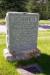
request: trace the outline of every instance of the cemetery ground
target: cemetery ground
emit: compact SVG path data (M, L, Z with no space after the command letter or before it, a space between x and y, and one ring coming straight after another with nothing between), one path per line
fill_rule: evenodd
M22 61L10 62L6 60L5 59L3 55L3 49L6 48L6 42L4 41L6 41L5 37L6 37L5 33L0 33L0 75L19 75L19 74L16 69L17 69L17 66L21 64L21 65L25 65L30 64L38 63L42 69L42 73L38 74L35 75L50 75L50 30L44 30L46 31L40 30L42 31L38 31L38 42L37 40L38 44L38 48L41 52L41 56L38 58L37 59L33 58L28 61Z

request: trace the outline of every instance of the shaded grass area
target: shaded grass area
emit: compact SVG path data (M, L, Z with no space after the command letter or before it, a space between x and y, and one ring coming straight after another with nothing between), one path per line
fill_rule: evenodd
M38 34L38 42L37 40L38 44L37 48L38 46L38 48L41 52L41 56L38 58L37 59L33 58L29 60L25 61L20 61L12 62L12 63L5 60L3 56L3 49L6 47L5 42L5 34L0 34L0 39L3 40L4 38L4 43L0 43L0 75L18 75L17 70L16 72L16 68L20 65L24 65L38 63L41 67L43 72L39 74L36 75L50 75L50 30L45 30L47 31L39 31ZM48 38L48 36L49 36L49 37ZM47 38L46 39L46 37L47 37Z

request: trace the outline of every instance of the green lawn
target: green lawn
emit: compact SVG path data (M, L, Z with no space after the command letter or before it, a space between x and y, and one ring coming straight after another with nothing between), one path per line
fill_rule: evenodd
M27 61L20 61L12 62L8 62L8 61L4 59L3 54L3 50L6 46L5 43L5 34L3 33L4 34L0 34L0 75L19 75L17 71L16 72L17 65L21 64L24 65L25 63L25 65L34 63L38 63L42 68L43 72L39 74L36 75L50 75L50 30L45 30L47 31L39 31L38 34L38 42L37 40L38 44L38 48L41 52L41 54L40 58L36 59L32 58L31 60Z
M5 41L5 34L3 33L4 34L0 34L0 75L19 75L17 71L16 72L15 64L17 64L17 61L16 63L14 62L15 63L11 62L13 63L7 61L7 60L4 59L3 53L3 49L6 48ZM16 67L17 67L17 66L16 65Z
M0 23L1 25L5 24L5 19L0 19Z
M39 24L50 24L50 20L41 20L40 19Z
M47 31L40 31L38 34L39 38L38 36L38 47L42 54L41 55L40 59L38 61L38 65L39 63L42 67L45 75L50 75L50 30L45 30Z

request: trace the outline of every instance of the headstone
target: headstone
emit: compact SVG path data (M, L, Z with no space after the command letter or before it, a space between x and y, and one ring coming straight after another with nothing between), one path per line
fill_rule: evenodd
M9 12L6 14L6 18L7 32L7 36L6 34L7 38L7 44L6 42L7 48L12 55L17 59L26 59L31 57L31 54L34 55L32 54L34 51L35 55L38 51L37 50L37 42L38 32L38 28L39 14L38 13L34 13L20 12Z

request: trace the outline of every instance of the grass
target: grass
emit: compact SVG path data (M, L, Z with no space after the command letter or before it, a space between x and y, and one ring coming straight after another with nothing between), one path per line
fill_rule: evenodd
M7 61L7 60L4 59L3 54L3 49L6 48L5 41L5 34L0 34L0 75L19 75L17 71L16 70L15 66L15 62L13 63L12 61L12 63Z
M0 23L1 25L5 24L5 19L0 19Z
M41 52L41 54L40 58L36 59L32 58L31 60L27 61L17 61L19 62L15 61L17 62L12 62L12 63L7 61L7 60L4 59L3 54L3 49L6 47L5 42L5 34L3 33L4 34L0 34L0 75L19 75L17 71L16 70L17 65L22 64L20 65L25 65L29 64L38 63L42 68L43 72L39 74L36 75L50 75L50 30L45 30L47 31L39 31L38 34L38 42L37 40L38 44L38 48Z
M40 64L43 69L44 74L46 75L50 75L50 30L45 30L47 31L40 31L38 37L39 35L38 40L38 48L40 49L41 53L42 53L40 58L38 62L38 64Z
M50 24L50 20L41 20L40 19L39 24Z

